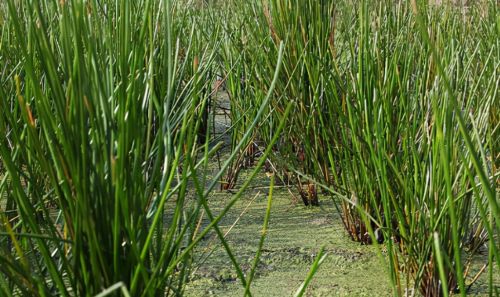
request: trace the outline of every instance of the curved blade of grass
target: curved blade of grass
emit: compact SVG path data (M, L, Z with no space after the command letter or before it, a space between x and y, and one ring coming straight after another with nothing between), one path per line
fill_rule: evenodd
M274 175L272 175L270 185L267 205L261 235L255 257L254 262L252 266L247 279L247 283L244 295L249 296L251 284L255 275L256 270L260 260L261 253L264 243L265 239L267 235L269 220L271 212L272 200L273 196L274 180Z
M306 278L299 288L297 290L294 295L294 297L302 297L305 292L309 284L319 268L323 262L326 258L328 254L324 252L324 247L322 247L315 259Z
M131 296L127 289L126 285L122 282L119 282L115 284L104 290L100 293L95 296L96 297L103 297L107 296L112 295L114 296L116 291L120 290L122 294L122 296L126 297L130 297Z

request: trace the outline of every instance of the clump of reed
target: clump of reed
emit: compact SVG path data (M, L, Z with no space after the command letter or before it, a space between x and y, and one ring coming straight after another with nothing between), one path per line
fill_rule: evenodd
M201 121L199 113L207 101L200 90L206 82L204 75L211 67L210 44L205 52L193 48L200 42L193 33L184 44L176 43L179 28L173 25L172 8L169 1L159 4L152 1L100 3L92 1L60 2L35 1L30 5L15 1L7 1L10 37L18 53L5 83L16 83L1 97L2 131L1 158L7 170L1 192L6 195L6 211L2 218L2 273L9 280L2 283L2 290L7 296L14 292L30 295L94 295L114 285L133 294L155 295L161 292L181 292L189 271L191 248L182 250L195 240L194 220L202 206L186 209L186 182L192 178L197 166L194 161L198 152L195 132ZM162 219L169 212L174 213L167 222ZM188 50L181 56L180 48Z
M223 41L221 45L221 50L219 54L219 61L221 82L224 86L224 90L228 97L230 126L228 130L230 133L230 150L233 151L238 145L247 131L253 120L260 105L264 93L260 93L256 94L251 88L252 86L250 74L256 60L251 58L248 48L252 46L248 41L247 33L243 29L247 23L252 21L248 14L234 14L232 6L228 3L215 13L222 20L223 32ZM235 187L241 170L253 166L258 154L262 153L259 149L258 144L257 133L252 133L251 137L247 140L238 153L238 157L232 162L224 178L221 183L221 188L224 190L234 189Z
M285 102L292 102L294 109L271 159L293 177L306 204L316 204L317 185L327 189L338 201L346 229L352 239L365 243L384 243L388 252L387 262L395 291L399 295L412 285L425 296L446 296L453 291L464 295L476 277L468 275L470 255L488 241L488 267L490 291L494 289L491 276L498 267L498 199L496 193L497 180L498 108L498 46L495 36L499 30L494 25L498 7L490 0L488 8L470 6L467 11L452 5L432 6L425 1L338 2L334 4L321 1L269 1L258 2L245 10L259 26L248 25L254 44L263 44L263 49L253 48L251 56L263 62L252 64L253 91L266 86L266 71L274 61L262 56L262 50L272 53L278 41L285 40L284 71L275 91L276 99L270 107L270 116L262 126L258 136L265 140Z
M296 171L318 179L330 181L331 176L328 169L330 164L326 152L327 143L324 136L317 128L321 125L324 102L333 96L326 91L332 58L331 52L333 48L333 3L309 1L296 1L277 0L251 3L236 3L240 9L251 16L245 31L248 46L246 48L250 57L250 68L245 77L252 93L263 92L269 88L271 70L274 66L273 57L279 43L283 41L285 45L283 70L275 89L275 99L269 107L269 117L260 126L257 139L267 144L275 129L279 119L283 117L286 105L292 103L294 112L286 119L286 131L281 136L269 161L269 168L277 172L282 180L292 182L296 187L305 205L319 205L318 190L315 184L297 174ZM237 102L249 101L246 97Z
M208 160L221 146L213 143L207 129L210 118L207 114L211 88L216 77L214 73L215 50L219 41L217 24L206 31L194 30L207 16L174 1L50 1L38 0L29 2L9 0L0 4L2 28L0 43L2 62L0 77L0 134L5 135L0 141L0 220L0 295L60 296L105 296L119 291L126 296L182 295L189 276L195 246L211 230L219 236L249 297L251 277L246 278L218 227L218 222L244 192L251 178L216 217L210 212L206 199L237 154L231 154L217 173L208 170ZM197 223L202 209L211 221L205 228L198 228ZM248 129L253 129L265 111L263 107L254 116ZM251 137L247 132L240 140L240 148ZM254 170L253 177L263 163L263 159ZM268 96L261 99L264 105L270 100Z
M349 134L343 143L353 148L344 163L354 163L346 173L347 187L356 199L350 202L359 210L358 217L364 217L365 234L374 240L383 241L379 234L373 234L375 229L383 234L387 248L391 278L399 295L412 283L425 296L447 296L451 291L465 294L470 284L466 284L468 262L462 253L468 242L484 239L473 239L478 233L473 220L483 221L480 228L488 229L490 260L499 252L493 247L498 226L498 205L495 200L493 163L487 161L489 151L493 150L491 114L495 107L497 81L491 49L486 51L472 41L477 31L464 22L460 12L449 7L428 9L425 5L402 5L398 7L381 4L376 8L365 2L360 8L357 39L351 41L351 56L357 60L352 68L353 90L347 93L346 101L349 124L347 128ZM483 36L483 43L493 46L491 36ZM490 274L494 269L495 263L489 262ZM406 284L399 283L406 277Z

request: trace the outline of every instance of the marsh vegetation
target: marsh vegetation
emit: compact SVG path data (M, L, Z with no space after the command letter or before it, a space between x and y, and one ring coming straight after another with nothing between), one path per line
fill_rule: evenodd
M400 1L235 0L219 1L175 0L99 1L6 0L0 3L0 230L0 296L178 296L202 293L260 296L269 289L260 282L277 272L296 269L300 277L280 272L269 282L295 284L292 290L275 294L316 295L351 295L385 291L388 295L403 296L498 295L500 270L499 152L500 16L497 0L440 3L424 0ZM377 277L368 291L347 288L359 286L355 277L329 283L313 277L325 268L333 278L340 278L335 268L350 274L334 261L372 255L365 263ZM227 227L240 224L240 220L260 232L242 232L232 239ZM200 272L209 280L214 269L227 271L214 277L220 283L200 283ZM311 239L306 242L292 238L276 244L276 239L308 235ZM220 291L218 285L228 279L233 289ZM325 240L334 234L343 236L344 240ZM260 207L241 208L247 202ZM286 229L273 234L273 227Z

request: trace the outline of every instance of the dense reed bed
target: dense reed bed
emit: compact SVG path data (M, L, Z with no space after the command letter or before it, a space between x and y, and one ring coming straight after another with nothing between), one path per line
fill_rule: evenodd
M250 180L218 216L213 216L205 201L236 154L229 157L218 173L207 170L209 157L221 147L207 133L211 88L215 78L215 50L220 42L219 27L215 24L205 30L194 30L209 18L194 7L171 1L31 1L10 1L0 4L2 28L1 43L0 134L5 135L0 144L1 167L0 176L1 217L0 240L0 295L50 296L89 296L121 293L126 296L183 295L184 284L188 280L194 247L211 230L219 235L243 285L249 287L252 276L246 279L216 224L244 191ZM203 228L195 227L202 209L211 223ZM263 113L264 108L256 112L248 129L255 127ZM240 137L240 147L247 143L251 133ZM270 101L268 95L262 102Z
M397 297L413 291L424 296L465 295L481 273L488 276L490 295L499 293L492 276L500 269L499 247L500 213L498 208L500 43L499 11L496 1L435 5L427 1L316 1L310 0L206 1L25 1L7 0L0 5L0 134L6 136L0 140L0 295L79 296L118 294L134 296L183 295L197 243L210 231L218 236L248 297L267 231L273 184L259 247L249 274L244 274L217 223L244 192L261 167L275 175L278 182L290 184L305 205L317 206L325 196L335 202L348 236L362 244L377 244ZM215 96L222 85L229 96L231 124L230 153L214 174L208 160L222 147L210 132ZM214 217L205 200L220 183L225 190L234 188L242 167L252 168L252 173L221 213ZM479 274L470 274L470 259L479 252L488 254ZM324 258L321 252L296 295L300 297ZM197 227L202 212L210 219L207 227Z
M469 275L470 257L481 248L489 254L484 268L490 276L490 291L496 290L491 277L498 269L498 107L499 27L494 25L498 19L498 7L494 1L470 3L467 7L449 4L439 6L421 1L338 2L273 0L254 3L233 2L244 15L253 15L252 21L244 21L248 29L230 32L242 32L232 46L238 52L246 52L258 62L252 61L253 72L245 74L246 81L254 82L251 89L257 94L269 86L269 70L274 63L273 55L279 42L285 41L284 68L275 91L276 99L269 108L269 117L257 137L265 142L276 120L280 118L284 105L291 102L294 108L270 160L275 164L274 169L283 179L292 180L305 204L318 205L319 187L327 191L338 204L345 227L352 239L366 244L381 243L388 254L385 258L396 295L402 295L412 287L425 296L446 296L453 292L465 295L478 275ZM229 20L235 25L242 18L239 14ZM248 95L233 100L249 102Z

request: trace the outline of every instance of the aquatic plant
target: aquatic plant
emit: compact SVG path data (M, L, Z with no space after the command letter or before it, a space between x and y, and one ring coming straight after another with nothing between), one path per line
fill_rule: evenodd
M232 154L216 174L207 169L209 159L221 146L213 143L204 126L210 118L206 116L210 87L215 79L213 69L218 39L217 33L207 39L195 29L198 21L193 10L172 1L33 1L29 3L11 0L1 4L2 16L1 55L6 57L2 66L0 96L0 133L6 137L1 139L0 228L0 296L20 294L34 296L58 295L103 296L119 291L126 296L182 295L189 276L195 246L210 230L219 235L244 287L247 282L217 224L246 188L252 178L218 216L213 216L205 201L236 154ZM207 227L198 230L196 223L202 208L211 221ZM255 114L249 129L253 129L264 112L263 108ZM240 148L250 136L248 132L241 139ZM266 103L271 99L268 94L261 102Z
M288 102L293 102L294 110L288 119L286 130L281 137L270 160L282 180L292 181L305 205L319 205L318 192L314 183L310 183L294 173L295 170L322 180L330 181L329 162L326 152L328 144L320 130L324 102L331 99L332 94L328 93L325 85L329 83L329 79L332 63L333 36L334 32L333 21L334 3L325 1L297 1L278 0L274 1L260 1L250 4L240 4L243 10L252 15L252 21L247 26L247 37L253 39L247 43L261 45L249 48L251 59L252 72L247 75L247 80L251 80L253 93L269 87L269 70L274 66L273 55L280 41L285 43L284 68L275 91L276 99L269 108L269 116L266 122L262 124L258 136L265 144L278 122L274 119L281 117Z
M398 2L340 1L334 4L321 1L262 1L241 10L254 15L254 21L261 26L248 25L255 45L263 40L265 50L273 51L275 42L284 40L286 44L284 72L275 91L277 99L270 108L270 116L262 126L258 136L265 140L267 131L272 130L273 116L279 115L283 102L293 102L294 110L271 160L294 179L305 204L316 204L317 184L329 190L339 204L345 227L352 239L364 243L383 242L389 252L388 265L395 292L402 296L405 288L413 286L426 296L446 295L453 290L465 294L468 287L468 262L463 253L465 246L474 246L470 251L477 250L482 243L489 242L489 275L493 274L497 252L498 208L495 186L498 176L495 158L498 129L498 120L494 113L498 108L498 62L498 46L494 37L498 32L495 19L498 8L491 2L486 10L484 6L464 7L449 5L434 6L426 1ZM260 56L256 47L253 54L261 63L252 63L255 89L266 85L266 68L273 64L272 59Z
M293 0L231 1L208 4L202 1L24 1L8 0L0 5L0 135L0 196L0 289L1 295L107 295L119 290L125 295L182 295L194 256L194 248L209 231L216 233L248 297L257 270L269 220L273 181L261 239L249 275L245 275L217 223L244 192L263 165L279 180L295 187L305 205L319 205L322 192L331 197L340 211L347 234L356 242L378 245L396 295L402 296L411 288L426 296L465 295L480 273L488 273L490 295L494 293L493 273L499 269L498 150L499 144L498 95L500 56L497 1L475 6L434 5L432 1L334 1ZM219 82L224 84L230 102L230 150L215 172L207 165L221 147L212 132L215 98ZM218 184L227 189L235 188L242 167L253 168L250 176L215 217L205 200ZM489 255L478 275L470 275L470 258L480 250ZM300 297L324 258L321 252L296 295ZM203 210L210 222L200 230L196 225Z

